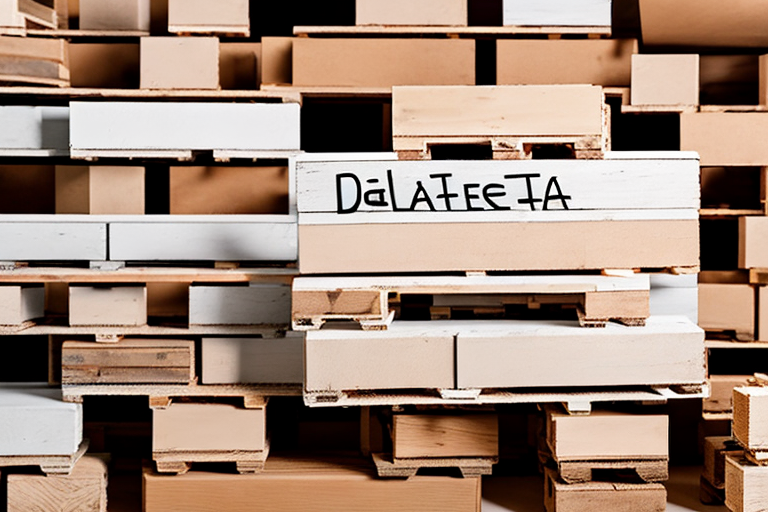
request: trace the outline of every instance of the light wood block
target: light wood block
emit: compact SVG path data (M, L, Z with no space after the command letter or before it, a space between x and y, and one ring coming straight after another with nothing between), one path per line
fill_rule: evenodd
M768 466L757 466L753 465L741 457L736 457L728 455L725 460L725 505L731 512L761 512L765 510L765 505L768 500Z
M168 0L168 31L172 33L191 34L197 33L250 36L249 0Z
M547 512L592 512L598 510L608 510L620 512L662 512L666 510L667 496L665 487L658 483L629 484L625 483L591 482L572 484L566 484L558 481L554 472L547 470L545 476L545 505Z
M355 6L356 20L356 25L378 25L397 26L401 25L420 26L466 26L468 22L467 0L356 0Z
M64 341L62 348L62 384L151 384L170 383L187 384L195 381L195 343L190 340L170 340L124 339L116 344L70 341Z
M16 82L36 85L69 86L70 82L68 47L69 43L62 39L32 38L24 38L0 36L0 79L4 82ZM38 5L31 2L30 5Z
M8 512L25 512L30 510L72 512L107 512L107 465L101 459L91 456L83 456L75 465L70 475L9 474L7 478L7 490Z
M136 326L147 325L147 300L146 285L134 286L108 286L100 287L71 285L69 289L69 324L73 326Z
M739 217L739 268L749 269L752 268L768 268L768 217Z
M683 274L679 275L667 274L650 274L650 315L685 316L689 318L693 324L698 324L698 283L696 274Z
M189 292L189 325L235 325L290 324L291 300L291 287L286 285L252 284L248 286L191 286Z
M751 341L755 339L755 315L756 295L754 287L749 284L739 284L699 283L699 325L707 331L734 331L737 339L745 341Z
M82 405L62 402L60 389L49 388L46 384L29 383L19 384L3 383L0 387L0 428L3 432L0 442L0 457L27 456L71 456L77 452L82 440Z
M687 106L699 104L699 54L634 54L632 60L631 105L680 105Z
M631 82L631 56L638 52L638 45L635 39L564 39L548 40L526 39L500 39L496 41L497 51L497 84L504 85L592 84L607 87L629 87Z
M69 107L62 107L2 106L0 112L0 151L9 150L26 151L20 156L43 156L66 155L69 147Z
M27 321L38 318L42 318L45 314L45 290L44 286L17 286L5 285L0 287L0 325L19 325Z
M720 47L768 47L768 34L763 30L768 20L768 4L762 1L740 0L729 3L727 10L716 0L677 0L672 2L665 0L640 0L639 4L643 40L645 45L656 46Z
M499 457L499 423L497 414L395 414L392 418L392 454L395 459L421 458Z
M145 167L80 166L56 166L56 213L63 214L134 214L143 215L145 211Z
M292 85L301 86L390 87L397 85L475 85L475 41L466 39L393 39L387 38L361 39L296 38L293 43Z
M710 397L703 399L703 411L715 413L722 412L733 412L733 388L747 386L750 375L710 375L708 379L710 390Z
M467 324L457 330L456 347L457 388L572 387L691 384L704 382L704 332L683 317L650 317L644 327L627 327L609 323L602 329L583 329L575 322L500 321L484 323L476 322ZM574 360L580 361L580 365L574 366Z
M377 479L370 461L361 459L341 460L284 459L275 457L268 459L264 472L257 475L234 475L222 473L192 472L174 477L159 476L146 467L143 474L144 492L144 511L149 512L200 512L224 507L231 512L249 512L257 508L278 512L304 512L309 509L315 512L337 512L349 507L352 502L356 512L423 512L439 510L443 512L480 512L480 478L459 479L443 476L418 476L407 479Z
M150 31L150 0L79 0L79 29L96 30L125 31Z
M768 135L768 112L708 113L682 113L680 119L680 145L682 150L699 152L702 166L768 166L768 150L761 143Z
M284 338L273 339L267 338L202 338L202 383L207 384L227 384L248 383L271 384L299 384L303 382L303 349L304 343L303 336L288 336Z
M55 222L37 221L37 215L30 215L14 220L10 217L5 217L0 223L0 240L4 240L0 247L0 261L36 261L91 260L102 261L107 259L107 223L97 223Z
M733 434L742 446L751 450L768 450L768 388L756 387L735 387L733 391Z
M590 27L611 26L612 16L612 0L503 0L503 24L507 26L542 26L546 27L559 26Z
M215 37L142 37L140 43L140 88L145 89L219 89L219 39Z
M733 438L729 436L711 436L704 439L704 461L702 475L715 489L725 489L725 476L726 456L741 457L744 453Z

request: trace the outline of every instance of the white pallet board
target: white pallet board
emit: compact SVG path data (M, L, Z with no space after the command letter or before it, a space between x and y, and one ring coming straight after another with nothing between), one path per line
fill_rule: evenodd
M194 285L189 288L189 325L248 325L271 324L289 324L291 319L291 287L287 285L273 284L252 284L248 286L214 286Z
M652 316L662 315L685 316L694 324L698 324L698 274L690 274L676 275L670 274L650 274L650 312Z
M0 287L0 325L18 325L30 320L43 317L45 308L45 290L44 286L32 285L33 286L4 285Z
M29 260L46 261L69 260L105 260L107 256L107 225L103 222L73 222L61 219L52 220L52 216L1 216L0 221L0 261L25 261Z
M0 111L0 148L6 156L56 156L68 154L69 146L69 107L13 106L1 106Z
M508 26L579 26L588 27L611 26L612 20L612 0L504 0L503 7L503 25Z
M242 383L265 384L292 384L301 385L303 381L303 335L293 335L282 338L202 338L202 374L201 379L203 384L233 384Z

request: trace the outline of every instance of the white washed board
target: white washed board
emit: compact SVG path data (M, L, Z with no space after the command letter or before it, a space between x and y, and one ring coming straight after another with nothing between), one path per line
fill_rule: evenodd
M69 154L69 107L13 106L1 106L0 111L0 156L64 156Z
M612 0L504 0L503 7L503 25L508 26L559 26L610 27L612 23Z
M289 324L291 316L291 287L287 285L275 284L251 284L247 286L214 286L194 285L189 288L189 325L248 325L271 324Z

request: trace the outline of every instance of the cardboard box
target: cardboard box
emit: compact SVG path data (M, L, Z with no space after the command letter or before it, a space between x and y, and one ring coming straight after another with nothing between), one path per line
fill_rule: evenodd
M141 89L219 89L219 39L214 37L143 37L140 44L141 84Z
M400 25L423 26L466 26L468 21L468 12L467 0L356 0L355 8L356 18L356 25L383 25L396 26Z
M89 286L71 285L69 300L69 324L73 326L136 326L147 325L147 302L146 285L110 286Z
M150 0L79 0L79 29L84 30L123 31L141 31L148 32L150 28Z
M189 302L189 325L288 325L291 320L291 289L289 285L252 283L248 286L232 286L194 285L190 287Z
M739 217L739 268L745 269L758 268L768 268L768 225L768 217Z
M304 343L303 335L280 338L202 338L202 383L207 384L231 384L244 383L267 384L286 384L301 385L303 381L304 365L303 347Z
M631 105L681 105L686 106L699 104L699 54L634 54L632 60Z
M78 166L56 166L56 214L90 214L99 215L128 214L143 215L145 211L145 167Z

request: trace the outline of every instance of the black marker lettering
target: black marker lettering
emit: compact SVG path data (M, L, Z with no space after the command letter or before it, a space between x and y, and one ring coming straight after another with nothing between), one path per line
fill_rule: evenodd
M445 205L447 211L452 211L451 202L451 198L456 198L460 195L456 193L449 193L448 188L447 179L453 175L450 173L443 173L441 174L432 174L428 176L432 179L440 179L442 186L442 193L436 196L437 199L444 199Z
M392 170L388 168L387 173L387 178L393 212L404 211L410 211L406 208L398 208L396 201L394 189L394 180L392 174Z
M536 211L535 203L542 202L542 199L537 199L533 197L533 194L531 178L539 178L541 174L515 174L511 175L505 175L504 178L507 179L511 179L524 178L526 181L527 194L527 198L523 199L518 199L518 204L529 204L532 211Z
M506 193L504 190L504 185L500 184L492 183L487 185L483 189L483 197L487 203L491 206L493 210L510 210L511 208L507 206L502 206L498 204L491 198L496 197L502 197L506 195ZM501 192L491 192L491 189L501 189Z
M415 211L417 204L421 202L425 202L428 206L430 211L435 211L435 208L425 188L420 180L416 182L417 184L417 188L414 194L412 202L410 207L410 211Z
M481 197L477 194L472 194L469 189L475 188L479 188L481 184L473 183L464 184L464 194L466 203L467 211L483 211L485 208L477 207L472 205L472 199L478 199Z
M337 213L341 214L354 213L360 205L361 201L361 184L359 178L355 175L351 173L336 174L336 184L337 206ZM342 185L342 179L345 178L352 179L355 185L355 200L353 205L349 208L344 208L343 202Z
M562 203L563 210L569 210L566 200L571 200L571 196L563 194L556 177L552 176L549 181L546 188L545 197L543 205L543 210L548 210L548 204L550 200L558 200ZM556 190L558 194L551 195L550 193L553 186Z

